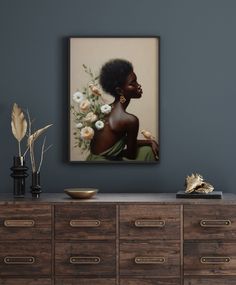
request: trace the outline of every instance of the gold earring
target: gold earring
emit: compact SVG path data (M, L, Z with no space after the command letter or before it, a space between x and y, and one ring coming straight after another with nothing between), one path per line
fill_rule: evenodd
M120 103L124 104L126 101L126 99L123 94L122 96L121 94L120 99Z

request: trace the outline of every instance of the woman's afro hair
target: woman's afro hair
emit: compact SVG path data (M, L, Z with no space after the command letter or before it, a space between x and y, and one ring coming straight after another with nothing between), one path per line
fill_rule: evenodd
M128 75L133 71L133 67L131 63L129 61L121 59L112 59L107 62L102 66L99 77L100 83L104 91L114 96L118 96L116 89L118 87L123 87L123 84L124 85Z

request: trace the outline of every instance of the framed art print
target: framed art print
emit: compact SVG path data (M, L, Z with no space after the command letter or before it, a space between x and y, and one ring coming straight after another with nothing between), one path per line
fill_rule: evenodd
M72 162L133 163L159 162L159 91L160 41L159 37L71 37L69 41L69 160Z

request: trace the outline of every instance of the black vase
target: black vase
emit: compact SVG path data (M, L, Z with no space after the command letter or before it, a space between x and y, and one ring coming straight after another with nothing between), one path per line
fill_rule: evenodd
M25 166L25 161L23 156L19 157L19 156L13 158L13 165L11 168L12 171L11 176L14 180L13 181L13 194L15 198L24 198L25 194L25 180L28 175L26 171L28 170L28 167Z
M40 180L40 173L36 172L33 172L32 174L32 178L31 193L33 198L38 198L40 197L40 193L43 191L41 191Z

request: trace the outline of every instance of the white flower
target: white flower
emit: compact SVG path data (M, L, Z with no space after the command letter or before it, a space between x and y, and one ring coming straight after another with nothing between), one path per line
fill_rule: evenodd
M81 129L81 135L82 139L87 140L91 140L93 138L94 134L94 130L90 127L83 127L85 128Z
M85 122L91 122L92 123L96 121L97 119L97 115L92 112L91 112L87 113L87 114L84 119Z
M76 124L76 128L80 129L81 128L83 127L83 124L80 122Z
M99 120L95 123L95 128L96 126L97 130L100 130L104 128L104 124L103 121Z
M80 104L80 109L82 112L86 112L89 108L91 104L89 100L85 99L87 100L83 100Z
M74 101L75 102L79 104L84 100L84 96L81 92L77 91L78 92L74 93L72 97Z
M109 114L111 111L111 106L107 104L105 104L100 107L101 112L105 114Z

